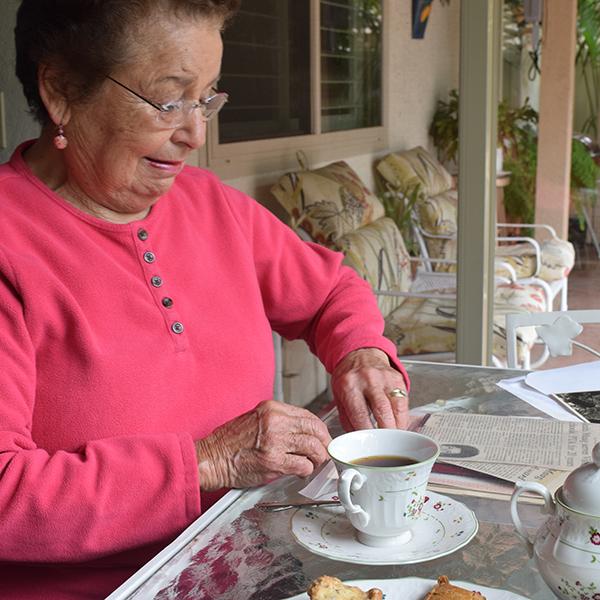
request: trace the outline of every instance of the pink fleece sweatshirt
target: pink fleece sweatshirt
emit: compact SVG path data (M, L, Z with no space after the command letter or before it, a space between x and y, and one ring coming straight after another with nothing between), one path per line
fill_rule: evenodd
M200 515L202 506L193 441L272 396L274 365L271 328L288 338L304 338L330 371L348 351L372 345L395 357L393 344L382 337L383 323L368 285L341 264L341 255L303 241L259 204L202 169L186 168L143 221L117 225L82 213L50 190L31 174L22 157L23 144L0 170L0 598L74 599L104 597Z

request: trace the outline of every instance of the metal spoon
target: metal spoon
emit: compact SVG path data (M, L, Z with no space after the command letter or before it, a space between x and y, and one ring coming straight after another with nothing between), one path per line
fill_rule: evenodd
M333 506L340 505L340 500L325 500L311 501L307 500L305 501L279 502L260 502L255 505L259 510L267 512L275 512L282 511L294 508L319 507L322 506Z

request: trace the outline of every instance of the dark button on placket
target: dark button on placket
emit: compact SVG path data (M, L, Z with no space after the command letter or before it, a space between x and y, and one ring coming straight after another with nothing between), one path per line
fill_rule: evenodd
M149 236L147 230L140 228L139 230L138 228L137 235L138 239L142 241L146 241L147 240Z
M161 303L162 301L162 305L166 308L171 308L173 305L173 300L169 297L163 297Z
M162 278L159 276L153 276L151 279L151 283L154 287L158 287L157 288L162 286L163 282Z
M150 251L146 251L145 253L144 251L143 257L144 261L148 263L152 263L156 261L156 257L154 253Z
M177 321L173 323L172 322L171 329L175 334L179 334L183 333L184 329L184 327L182 323L178 321Z

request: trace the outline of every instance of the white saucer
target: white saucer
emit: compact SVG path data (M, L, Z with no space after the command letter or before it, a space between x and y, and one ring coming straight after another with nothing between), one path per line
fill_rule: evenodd
M349 585L357 586L366 591L374 587L382 590L385 598L401 598L404 600L422 600L435 584L435 580L428 580L419 578L409 577L410 578L392 579L356 580L343 582ZM487 600L527 600L522 596L509 591L491 588L471 583L451 580L452 584L471 590L476 590L483 594ZM308 600L308 594L302 593L287 599L290 600Z
M409 564L421 562L447 555L466 545L475 535L478 529L478 523L474 513L462 503L442 495L427 491L422 513L413 530L413 538L402 546L379 548L363 545L356 538L356 532L346 517L341 506L332 506L297 510L291 520L292 532L297 542L312 552L330 559L357 564L380 565Z

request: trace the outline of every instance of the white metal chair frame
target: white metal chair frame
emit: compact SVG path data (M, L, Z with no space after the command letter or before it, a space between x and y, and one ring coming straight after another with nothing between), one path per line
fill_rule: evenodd
M496 236L496 242L523 242L532 245L536 266L533 274L527 278L518 278L512 265L500 257L496 257L496 265L508 271L510 279L520 284L533 284L543 288L550 299L548 310L552 310L554 300L560 291L560 311L568 310L568 280L566 276L554 282L549 283L539 277L539 273L541 269L541 248L539 242L531 237L523 236L508 237L504 236ZM422 256L430 260L426 241L427 239L456 240L456 235L431 234L425 231L421 226L414 210L411 216L412 231ZM527 227L547 230L554 239L559 239L551 226L544 224L516 224L498 223L497 228ZM451 263L456 264L456 260L450 260Z
M520 327L550 325L555 324L558 319L563 316L567 316L573 321L580 324L591 323L600 323L600 309L558 311L535 313L512 313L506 315L506 334L507 356L507 364L509 368L513 368L534 369L545 361L550 354L546 345L542 357L534 363L531 363L530 357L527 353L522 367L519 367L517 359L517 329ZM600 357L600 354L592 348L574 340L570 340L572 344Z
M449 273L421 271L421 276L415 277L409 291L405 292L390 290L373 290L376 295L397 297L456 300L456 293L446 293L434 292L440 290L456 289L456 273ZM519 285L526 283L540 287L545 298L545 311L550 310L552 299L547 283L537 278L530 278L526 280L518 280ZM456 263L451 259L436 259L417 257L412 257L408 260L429 263ZM496 283L517 283L516 278L496 276ZM503 361L492 355L492 363L498 367L504 367ZM420 355L406 357L419 360ZM427 360L432 359L433 354L427 354ZM429 292L418 291L422 286ZM508 264L507 267L513 268Z

